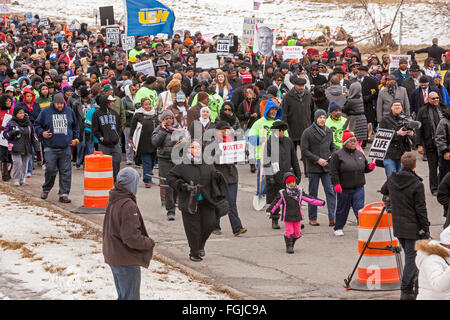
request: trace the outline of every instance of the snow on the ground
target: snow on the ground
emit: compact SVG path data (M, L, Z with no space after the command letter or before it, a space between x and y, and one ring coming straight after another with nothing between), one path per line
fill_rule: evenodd
M341 26L356 38L365 37L374 30L370 19L364 14L364 10L357 7L358 2L334 0L320 2L316 1L280 0L259 0L263 3L256 15L265 19L265 23L273 28L281 27L289 34L295 30L300 36L303 32L310 35L317 36L318 32L309 30L316 29L317 25L329 26L332 31ZM253 0L160 0L166 5L174 10L176 16L175 29L188 29L192 32L198 31L217 34L221 32L226 33L232 32L238 35L242 35L243 19L252 15ZM441 45L450 45L450 16L448 12L448 0L406 0L400 12L403 12L402 44L431 44L431 38L438 37ZM104 6L114 6L115 18L120 19L124 12L124 0L118 0L41 0L37 1L23 0L18 0L19 5L12 5L12 11L37 13L42 17L52 17L63 18L70 22L74 19L93 25L95 23L94 10ZM397 8L396 0L389 3L377 3L373 1L369 6L369 10L374 17L377 24L381 27L391 23ZM398 43L399 25L399 18L392 29L393 39Z
M54 299L73 300L71 299L108 300L117 298L112 273L108 265L104 263L102 252L101 236L74 220L44 208L22 202L3 193L0 193L0 300ZM152 259L149 269L141 268L141 299L164 300L231 299L228 295L217 292L210 286L193 279L169 266Z

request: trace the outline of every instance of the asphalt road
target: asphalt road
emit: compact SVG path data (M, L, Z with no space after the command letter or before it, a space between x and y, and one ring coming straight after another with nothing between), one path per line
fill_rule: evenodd
M175 221L167 221L165 209L160 206L159 187L153 185L151 189L145 189L143 183L139 186L137 200L149 233L156 242L157 252L206 275L210 279L227 285L257 299L399 299L400 291L367 291L345 290L343 281L352 271L358 258L357 246L358 232L355 216L350 212L348 222L344 230L345 236L335 237L332 228L328 226L328 217L324 208L319 208L319 227L313 227L307 224L303 231L303 237L296 242L294 254L286 254L283 236L284 227L281 222L281 230L272 230L271 223L264 211L256 212L252 206L252 198L256 189L256 174L251 174L248 165L239 165L240 179L238 197L238 208L240 217L248 232L238 237L233 236L228 218L221 219L222 235L212 235L205 245L206 255L202 262L193 262L188 259L189 250L181 219L181 213L177 211ZM431 224L431 236L438 239L444 221L442 208L431 194L428 185L428 165L418 156L417 173L424 179L426 194L428 214ZM83 202L83 170L73 167L72 190L70 196L72 204L62 204L58 202L58 179L47 201L66 209L71 210L81 206ZM378 191L385 180L384 168L376 168L374 172L366 175L366 204L381 201ZM44 179L42 169L37 164L33 175L28 181L30 185L21 187L23 191L39 197ZM104 214L85 214L84 217L93 222L102 225ZM301 186L307 190L307 178L302 177ZM325 199L321 185L318 196ZM303 211L307 218L307 207Z

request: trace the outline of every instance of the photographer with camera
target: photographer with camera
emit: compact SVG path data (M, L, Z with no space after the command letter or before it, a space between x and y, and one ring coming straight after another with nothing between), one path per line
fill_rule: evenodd
M421 179L414 171L416 167L416 156L411 152L406 152L401 158L401 164L402 170L399 172L393 172L384 184L381 189L382 194L389 197L389 203L386 203L386 207L391 211L392 215L394 236L397 237L404 251L405 259L401 288L401 300L414 300L416 296L414 292L414 287L417 280L418 272L415 262L416 255L415 246L415 242L420 239L430 239L429 228L430 224L427 217L427 211L425 197L424 186Z
M440 121L443 117L444 110L447 108L440 100L438 93L434 92L430 92L428 101L423 108L418 111L416 120L420 122L421 126L417 131L416 144L418 147L418 151L421 155L426 154L428 160L429 176L429 183L432 195L436 196L438 187L438 151L436 143L436 137L437 127Z
M399 172L401 169L401 158L404 153L411 150L410 138L414 135L414 130L408 130L405 125L405 119L402 115L403 108L401 100L394 100L391 106L391 112L387 115L383 117L381 122L378 127L384 129L394 130L395 132L385 156L383 163L387 179L393 172Z

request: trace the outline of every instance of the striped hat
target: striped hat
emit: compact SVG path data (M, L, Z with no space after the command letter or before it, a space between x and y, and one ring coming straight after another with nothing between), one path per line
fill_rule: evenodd
M347 142L348 142L353 139L356 139L354 134L349 130L345 130L343 131L342 140L344 146Z

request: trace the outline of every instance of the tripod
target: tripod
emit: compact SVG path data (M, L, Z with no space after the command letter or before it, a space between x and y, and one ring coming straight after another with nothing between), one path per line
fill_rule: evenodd
M364 254L367 249L386 250L395 253L395 257L399 276L401 282L403 270L403 264L401 258L401 247L394 246L391 230L391 227L389 221L389 217L390 209L386 209L386 201L385 205L381 211L373 228L366 242L354 268L352 272L348 277L349 278L344 279L345 287L347 290L351 290L352 288L350 284L353 277L362 258ZM388 227L390 238L391 244L383 248L370 247L371 240L382 218L385 211L387 212L387 217Z

